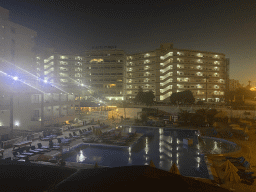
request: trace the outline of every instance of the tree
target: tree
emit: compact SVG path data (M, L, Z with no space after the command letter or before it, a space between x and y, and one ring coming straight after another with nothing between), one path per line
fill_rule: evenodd
M195 99L192 92L190 90L186 90L186 91L181 92L183 96L182 99L183 99L183 103L186 104L193 104L195 101Z
M152 90L149 91L144 93L143 96L143 101L142 102L146 104L148 106L152 105L154 101L155 96Z
M172 93L172 95L170 97L170 102L173 104L177 104L178 101L178 104L180 100L179 99L178 93L174 92L176 93Z
M137 94L135 97L135 103L138 104L143 103L143 94L144 96L143 90L140 86Z
M191 118L191 123L194 125L199 126L205 124L205 119L202 115L195 113L197 114L194 114Z
M170 98L170 102L174 104L176 103L181 104L193 104L195 101L195 99L191 91L189 90L187 90L182 92L172 93L172 94Z
M209 109L207 112L206 117L207 115L207 121L211 126L215 121L215 120L214 116L218 113L216 109Z
M155 96L152 90L151 90L147 92L143 92L143 90L140 86L139 89L139 90L135 98L135 102L140 104L142 103L147 105L148 106L153 104Z

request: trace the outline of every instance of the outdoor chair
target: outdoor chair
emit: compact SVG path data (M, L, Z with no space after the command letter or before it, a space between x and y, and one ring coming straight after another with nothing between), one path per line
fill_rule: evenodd
M39 149L43 146L41 145L43 144L39 143L37 144Z
M15 157L19 154L15 151L13 153L14 158Z
M22 154L24 150L23 149L19 149L18 152L20 155Z
M31 146L31 150L34 150L35 148L35 146Z

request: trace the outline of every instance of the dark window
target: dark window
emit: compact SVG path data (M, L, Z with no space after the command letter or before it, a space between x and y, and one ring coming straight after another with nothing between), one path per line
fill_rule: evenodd
M34 110L34 117L39 117L39 110Z

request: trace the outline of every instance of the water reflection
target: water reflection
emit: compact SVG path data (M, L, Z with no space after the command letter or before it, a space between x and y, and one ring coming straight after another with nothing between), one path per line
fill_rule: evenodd
M83 162L86 158L84 155L82 150L79 150L81 151L77 154L76 161L77 162Z
M144 135L138 141L134 146L126 148L122 150L120 148L100 147L90 147L83 149L77 153L73 161L82 162L91 164L95 163L96 158L99 165L114 167L118 166L137 165L148 165L151 158L158 169L159 168L168 171L174 162L180 170L180 173L185 176L191 176L200 177L204 175L203 177L208 178L208 174L207 169L198 169L195 173L194 169L199 168L205 166L204 158L200 157L201 152L200 145L195 143L192 146L183 144L183 135L185 138L189 135L193 136L194 132L188 131L185 133L181 134L177 131L170 131L167 133L162 128L158 129L146 128L140 128L136 129L130 127L124 128L124 132L128 133L137 131L137 133L143 133ZM209 146L210 150L214 150L215 152L223 150L227 146L223 144L221 146L220 142L207 141L205 146ZM185 150L181 150L184 148L185 146Z

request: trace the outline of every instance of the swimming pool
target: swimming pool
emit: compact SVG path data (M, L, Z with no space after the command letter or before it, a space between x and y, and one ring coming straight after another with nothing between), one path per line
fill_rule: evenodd
M68 152L64 155L65 161L89 164L93 164L97 163L102 166L114 167L132 165L148 165L151 159L157 168L169 171L173 163L176 163L180 171L183 176L199 177L204 178L209 178L207 167L200 145L198 143L196 130L163 129L163 128L134 127L133 127L128 128L123 128L122 131L127 133L132 132L142 133L144 134L133 147L124 148L103 146L91 146L83 144L80 145L70 152ZM183 145L183 138L189 138L193 139L194 145L192 146Z

